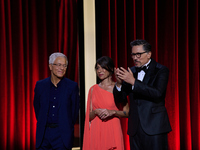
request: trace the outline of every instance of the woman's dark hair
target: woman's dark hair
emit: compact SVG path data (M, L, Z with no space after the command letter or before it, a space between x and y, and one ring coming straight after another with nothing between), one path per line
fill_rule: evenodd
M96 61L95 68L96 70L97 68L98 63L102 68L106 69L109 73L110 71L111 76L114 72L114 66L115 68L113 61L110 57L106 56L104 56L100 58Z

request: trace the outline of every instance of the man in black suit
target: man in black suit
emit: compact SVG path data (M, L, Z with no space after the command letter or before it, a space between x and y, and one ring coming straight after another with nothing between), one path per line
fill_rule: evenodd
M115 69L115 73L117 81L117 83L114 89L114 95L116 103L127 101L127 95L129 95L130 103L130 107L128 123L128 133L130 141L130 146L131 150L167 150L168 148L167 133L172 130L169 121L168 116L165 105L165 98L168 80L169 72L168 68L158 63L151 58L151 45L147 41L143 40L136 40L130 43L132 49L132 53L131 53L135 66L127 70L122 67Z

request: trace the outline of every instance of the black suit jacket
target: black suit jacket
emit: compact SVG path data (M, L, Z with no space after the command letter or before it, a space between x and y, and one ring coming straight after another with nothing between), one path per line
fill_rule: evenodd
M130 69L133 73L135 78L136 78L133 90L132 89L132 85L129 84L124 82L122 85L121 92L117 92L116 86L113 91L116 103L121 103L119 102L127 101L127 95L129 95L130 101L130 107L128 123L128 133L131 137L132 136L136 133L139 122L140 122L143 129L148 135L154 135L162 133L166 133L171 131L171 127L169 121L167 111L165 105L165 99L166 91L168 80L169 72L168 68L156 62L155 60L151 59L148 70L145 75L143 82L137 80L137 74L134 66Z

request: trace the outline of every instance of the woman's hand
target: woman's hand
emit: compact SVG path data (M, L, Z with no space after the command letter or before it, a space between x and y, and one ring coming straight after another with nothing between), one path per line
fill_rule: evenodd
M115 110L101 109L98 109L94 110L96 115L102 120L108 119L107 118L112 116L115 115L116 111Z

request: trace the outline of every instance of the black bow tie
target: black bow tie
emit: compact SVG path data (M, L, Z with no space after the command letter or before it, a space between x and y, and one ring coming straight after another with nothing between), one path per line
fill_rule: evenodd
M147 70L147 66L142 66L144 67L135 67L136 71L136 72L140 72L142 69L145 73Z

